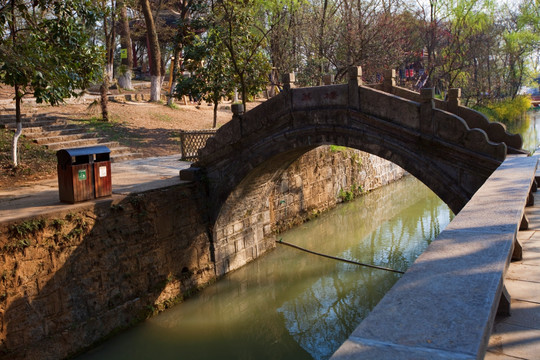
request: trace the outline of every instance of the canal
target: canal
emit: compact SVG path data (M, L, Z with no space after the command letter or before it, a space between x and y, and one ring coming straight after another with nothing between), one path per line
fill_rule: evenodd
M319 257L278 244L278 247L261 258L234 272L182 303L109 340L93 350L78 359L326 359L333 353L399 278L399 274L359 266ZM403 179L342 205L299 227L277 236L285 241L329 255L405 271L454 216L447 206L425 186L410 175Z
M532 153L535 152L536 148L540 145L540 112L539 108L534 110L531 110L526 113L519 119L510 122L506 122L507 131L514 133L518 133L522 135L523 141L523 149L527 150Z

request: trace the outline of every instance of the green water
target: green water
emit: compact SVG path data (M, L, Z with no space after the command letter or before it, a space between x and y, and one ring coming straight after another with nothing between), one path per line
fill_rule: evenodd
M311 255L279 244L276 249L207 288L196 296L118 336L79 358L86 359L327 359L340 345L399 278L399 274L357 266ZM297 228L280 235L286 241L326 254L401 270L406 270L429 243L453 218L451 211L428 189L413 177L407 177L400 181L368 194L355 201L341 206Z
M512 133L518 133L522 135L523 141L523 149L530 151L532 154L540 145L540 109L529 111L520 119L505 123L507 130Z

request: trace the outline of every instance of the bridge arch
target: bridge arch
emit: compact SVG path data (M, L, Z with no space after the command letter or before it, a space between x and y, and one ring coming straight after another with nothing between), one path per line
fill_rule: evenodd
M351 76L349 84L287 90L243 115L235 115L231 121L223 126L199 153L201 159L192 167L203 172L209 195L209 208L218 275L231 270L250 260L274 245L265 238L265 230L256 227L246 230L244 224L237 224L238 230L252 232L247 236L253 239L249 245L238 246L230 243L230 237L235 231L233 223L240 210L236 205L249 194L258 194L258 203L243 204L242 209L257 208L266 202L272 183L299 157L318 146L335 145L357 149L380 157L395 163L427 185L457 214L477 190L506 157L506 144L490 142L485 130L469 128L465 120L449 112L435 108L432 93L423 92L421 103L360 85L358 77ZM239 251L243 254L237 261L233 259Z

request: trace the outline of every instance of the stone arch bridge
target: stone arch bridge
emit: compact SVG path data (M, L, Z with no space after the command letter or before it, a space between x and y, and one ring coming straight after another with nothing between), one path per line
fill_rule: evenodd
M429 187L457 214L486 180L503 161L508 153L523 152L521 136L507 133L503 124L489 122L483 115L459 104L459 89L451 89L447 101L435 100L432 89L422 89L420 94L395 86L395 72L387 72L383 84L365 87L361 80L361 68L352 66L349 70L348 84L303 88L292 88L290 79L282 93L244 114L236 113L231 121L220 128L199 153L199 161L180 173L183 179L204 179L208 192L209 213L217 273L222 274L234 269L255 258L274 245L274 240L267 240L268 229L263 225L270 222L271 212L264 210L271 206L265 197L269 192L269 183L278 178L301 155L321 145L337 145L353 148L373 154L397 164Z

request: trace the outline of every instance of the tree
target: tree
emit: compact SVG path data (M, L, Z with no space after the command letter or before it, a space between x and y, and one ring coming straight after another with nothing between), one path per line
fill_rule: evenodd
M265 23L265 10L278 4L277 0L267 2L260 0L249 0L243 1L223 0L215 3L213 7L213 17L211 25L222 40L223 45L228 54L235 80L240 86L242 97L242 102L245 109L248 96L254 94L266 85L270 71L269 60L264 50L267 44L267 37L277 22L272 24Z
M179 14L178 20L176 25L177 31L173 41L173 50L171 82L170 86L171 90L168 100L168 105L171 105L174 94L175 85L181 62L181 59L183 48L191 43L197 33L202 33L207 26L207 22L204 20L208 14L207 15L208 8L205 0L181 0L176 2L176 9Z
M110 81L113 79L114 61L114 56L116 32L115 19L114 2L112 2L110 8L108 0L101 0L101 11L103 15L102 29L103 31L103 40L105 44L105 67L100 88L101 108L103 121L109 121L108 108L108 93L110 85Z
M127 7L124 0L117 0L117 7L119 8L120 26L121 61L120 74L118 78L118 85L123 88L129 90L133 89L131 79L132 79L133 55L131 41L131 33L127 11Z
M225 52L221 50L223 47L222 40L216 29L209 29L204 37L197 36L194 42L186 47L184 53L185 69L191 72L191 76L186 78L182 77L178 82L176 90L177 96L189 95L194 96L207 102L211 102L214 106L213 117L213 128L217 127L217 110L220 99L233 91L232 70L230 59Z
M512 10L507 7L508 17L504 23L506 31L503 34L503 38L505 57L504 61L506 73L506 84L505 95L510 96L514 98L523 84L529 70L527 61L534 52L540 51L540 13L538 1L530 0L523 0L519 5L517 10Z
M150 6L149 0L140 0L140 4L144 15L147 32L149 48L150 73L151 75L151 90L150 101L160 101L161 97L162 70L161 67L161 52L158 37L154 20Z
M79 89L85 89L90 82L97 81L101 73L103 54L99 48L90 44L87 28L95 24L100 15L92 0L66 0L62 1L42 0L27 1L21 0L10 0L0 2L0 72L0 82L13 87L15 91L16 117L17 129L13 138L12 151L13 166L18 167L18 140L22 133L21 104L23 97L28 94L34 94L38 103L46 102L56 106L66 98L79 95Z

